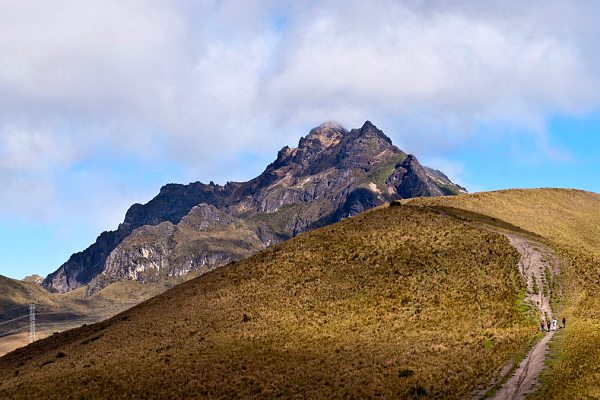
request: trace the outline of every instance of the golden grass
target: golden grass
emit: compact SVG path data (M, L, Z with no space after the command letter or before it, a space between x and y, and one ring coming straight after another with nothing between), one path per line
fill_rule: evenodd
M542 377L542 385L535 396L539 398L600 398L600 297L600 210L600 195L576 190L554 189L538 189L534 190L514 190L484 193L451 198L412 200L408 204L453 206L488 215L508 222L540 235L556 250L561 259L561 281L564 287L564 306L561 315L567 317L567 327L552 346L553 354L550 365Z
M513 189L493 192L487 192L438 198L423 198L407 200L407 204L438 205L453 206L494 217L540 235L561 244L584 248L591 251L597 252L600 248L600 194L571 189Z
M38 339L88 323L102 321L166 290L198 275L198 272L193 272L182 277L167 277L159 282L148 284L142 284L136 281L128 280L117 282L90 296L86 296L86 291L84 287L75 290L64 294L50 293L35 284L18 281L0 276L0 322L5 322L14 318L25 316L29 314L28 304L36 303L37 322L36 326ZM0 324L0 356L28 344L27 334L29 325L28 317ZM3 336L8 332L15 333L8 336Z
M249 258L214 271L179 286L102 323L53 336L0 358L0 396L13 398L112 397L144 398L319 397L428 397L461 398L480 384L484 384L537 333L518 299L526 289L514 265L520 257L504 237L419 207L396 207L375 210L331 226L307 233Z
M46 303L50 306L58 305L58 301L48 292L40 287L32 283L25 282L14 280L0 275L0 321L11 318L13 315L10 311L17 309L26 308L33 300Z
M5 354L18 348L24 346L28 343L28 333L21 333L19 334L13 335L9 337L5 340L0 342L0 356Z

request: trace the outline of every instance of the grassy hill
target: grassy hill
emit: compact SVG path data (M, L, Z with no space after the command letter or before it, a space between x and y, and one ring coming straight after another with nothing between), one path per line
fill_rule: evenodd
M513 224L542 236L556 250L562 259L561 270L565 299L562 315L566 315L568 326L553 345L555 355L543 378L543 385L537 396L541 398L600 398L600 378L598 370L600 361L600 195L576 190L554 189L538 189L534 190L510 190L439 199L408 201L414 205L434 205L455 207L488 215Z
M0 356L5 354L28 343L29 317L29 304L36 304L36 338L43 338L58 332L77 327L83 324L101 321L127 309L197 275L195 272L183 277L170 277L159 282L144 285L138 282L129 280L113 283L102 290L90 296L86 295L85 288L80 288L66 294L50 293L36 284L15 280L0 276Z
M50 324L55 317L72 319L78 317L73 313L71 308L65 309L63 299L54 296L36 284L11 279L0 275L0 356L29 342L27 335L29 323L29 304L34 303L38 305L38 312L43 312L39 320L42 324ZM40 338L48 335L43 330L38 333ZM63 314L54 314L59 311L63 311Z
M180 285L106 321L55 335L0 358L0 397L18 398L203 397L217 398L246 397L383 397L393 398L427 396L449 398L462 398L480 384L487 384L501 367L534 337L536 328L521 300L526 289L515 267L519 255L504 237L427 208L402 206L381 208L311 232Z
M50 307L58 305L50 293L37 285L30 283L14 280L0 275L0 322L19 316L28 309L28 305L33 302L42 302L46 304Z

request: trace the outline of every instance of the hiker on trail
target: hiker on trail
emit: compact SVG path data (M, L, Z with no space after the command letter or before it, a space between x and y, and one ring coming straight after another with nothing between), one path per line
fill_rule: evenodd
M551 322L549 319L547 322L547 331L550 332L551 330Z
M542 321L541 324L541 332L544 333L545 331L545 321Z
M554 318L552 322L553 327L553 331L556 331L557 330L557 326L558 322L556 318Z
M563 328L566 328L566 319L567 318L563 317L562 322Z

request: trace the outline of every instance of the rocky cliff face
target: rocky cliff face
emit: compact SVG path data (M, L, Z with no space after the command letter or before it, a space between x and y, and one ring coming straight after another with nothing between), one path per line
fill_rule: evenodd
M248 256L270 245L291 238L304 231L341 220L394 199L460 193L465 189L452 183L442 172L421 166L416 158L399 150L382 131L368 121L361 128L348 131L339 125L327 123L315 128L305 137L301 139L297 148L284 147L263 173L253 180L242 183L232 182L223 186L198 182L187 185L171 184L164 186L156 197L145 205L133 204L116 231L102 233L94 244L84 251L75 254L55 272L44 280L43 285L51 291L64 292L88 284L88 291L98 290L110 283L122 279L133 279L143 282L155 281L169 275L182 275L194 270L208 270Z
M52 291L65 292L87 284L96 276L104 271L107 259L111 252L137 228L147 225L157 225L163 222L177 223L196 205L203 202L210 202L221 206L227 198L239 184L233 183L223 186L216 185L212 183L207 185L198 182L187 185L169 184L162 187L159 194L145 205L139 204L132 205L127 212L123 223L119 225L116 231L103 232L92 245L85 250L74 254L56 271L45 278L43 286Z
M112 252L107 259L104 271L92 280L88 285L88 294L96 291L113 282L123 279L133 279L143 283L154 282L166 276L180 276L196 270L207 271L235 260L247 257L266 246L261 240L255 230L242 220L220 210L214 206L203 203L194 207L177 225L167 221L154 226L147 225L137 229Z

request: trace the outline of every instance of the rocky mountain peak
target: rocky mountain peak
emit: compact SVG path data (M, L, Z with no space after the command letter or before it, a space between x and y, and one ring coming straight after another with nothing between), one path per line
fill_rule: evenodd
M379 129L373 124L367 120L363 125L358 131L358 137L363 138L370 138L386 142L390 145L392 145L391 139L386 135L385 135L383 131Z
M348 132L344 127L332 122L326 122L311 130L308 135L300 139L298 149L307 151L316 150L318 151L335 146L341 142L341 141Z
M337 144L348 131L342 126L334 122L325 122L317 127L312 129L307 136L302 139L309 140L318 140L325 147Z
M312 129L307 136L301 138L297 148L291 148L286 146L279 151L276 161L266 169L271 170L292 165L299 166L303 169L298 175L311 174L336 166L343 168L357 167L362 169L362 164L370 162L372 158L385 151L400 153L401 151L394 146L390 138L369 121L366 121L361 128L348 131L342 126L334 122L326 122Z
M127 278L142 280L157 279L164 274L182 274L191 270L216 267L249 255L267 246L293 237L303 231L335 222L394 199L421 196L436 196L459 193L465 190L450 181L443 173L423 167L414 156L408 155L392 144L391 140L369 120L362 127L348 131L337 123L327 122L316 127L300 140L297 148L283 147L275 160L257 177L247 182L229 182L223 186L210 183L169 184L162 187L158 195L147 203L132 205L117 230L102 233L88 249L74 254L59 269L44 280L43 286L52 291L65 292L90 283L96 276L103 276L104 283Z

